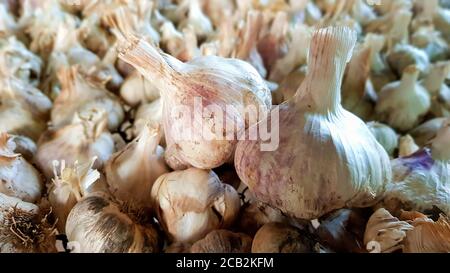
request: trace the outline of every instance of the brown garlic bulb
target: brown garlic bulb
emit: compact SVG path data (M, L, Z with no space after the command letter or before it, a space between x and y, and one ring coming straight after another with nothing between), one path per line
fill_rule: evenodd
M231 225L236 218L239 211L240 203L239 197L235 189L229 185L222 183L214 172L191 168L184 171L177 171L160 176L154 184L152 189L151 196L158 219L162 227L172 241L185 242L194 242L203 237L211 231L215 229L225 228Z
M299 230L287 224L279 223L268 223L261 227L256 234L253 240L252 247L252 253L308 253L312 252L313 246L312 242L301 234Z
M85 198L76 204L69 214L66 225L66 233L68 240L72 243L75 248L74 252L89 253L148 253L157 252L159 247L159 240L157 232L151 225L141 225L120 209L116 203L99 195L93 195Z
M415 220L411 223L414 228L406 232L406 238L404 244L404 253L450 253L450 220L446 215L441 215L439 219L435 222L428 219L424 219L420 218Z
M250 253L252 245L252 238L245 234L241 233L234 233L230 231L226 230L216 230L212 231L202 239L196 242L191 246L190 251L192 253Z
M283 216L280 211L259 202L254 201L250 203L243 206L240 213L239 220L236 221L238 230L247 234L254 236L259 229L264 225L268 223L273 222L288 223L288 217Z

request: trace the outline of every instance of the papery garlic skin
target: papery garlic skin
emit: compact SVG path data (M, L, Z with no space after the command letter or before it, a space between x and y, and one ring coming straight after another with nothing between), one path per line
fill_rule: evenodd
M56 241L54 229L46 219L45 211L41 210L37 205L23 201L17 198L11 197L0 193L0 253L53 253L57 251L55 245Z
M431 105L431 100L429 95L425 88L418 83L417 80L420 72L416 66L409 66L404 71L401 81L394 82L387 85L380 91L378 101L375 110L380 120L386 121L391 126L401 131L406 131L413 128L429 110Z
M107 130L107 116L105 112L101 111L93 111L76 115L72 124L56 129L50 129L42 135L38 143L38 150L36 156L36 162L45 175L49 179L53 177L53 163L54 159L59 161L64 160L67 165L73 165L75 161L82 162L86 162L97 156L97 159L94 168L101 169L102 167L114 152L114 141L112 136Z
M182 63L169 55L161 53L151 45L129 35L129 41L124 43L120 57L134 66L146 77L151 80L160 90L163 101L163 122L167 145L166 160L173 169L182 169L188 166L204 169L208 169L220 166L226 162L232 157L236 142L236 137L232 140L227 139L225 129L215 133L215 123L221 124L234 123L238 132L255 123L247 118L239 111L252 106L261 114L252 113L257 120L262 118L268 111L271 105L271 96L266 84L251 65L239 60L222 58L214 56L203 56L186 63ZM186 118L180 118L178 113L173 113L172 110L188 109L193 113L196 100L201 100L201 109L208 105L217 105L223 112L223 120L214 120L200 113L201 117L194 118L193 122L186 123ZM211 140L206 139L205 134L212 136ZM198 129L200 123L202 127Z
M411 65L415 65L420 72L426 72L428 68L429 64L429 59L427 54L423 51L417 48L407 44L398 44L391 53L387 55L387 61L391 68L395 71L397 75L401 75L406 68Z
M229 185L221 183L220 180L214 172L191 168L183 171L177 171L160 176L154 184L152 189L151 196L158 219L162 227L172 241L181 242L194 242L202 238L212 230L229 227L235 219L239 211L240 203L239 197L235 189Z
M387 125L377 122L370 122L366 124L369 129L376 139L385 149L387 153L392 157L395 150L398 146L398 136L396 132L391 128Z
M427 89L431 96L432 103L431 107L431 111L435 116L440 117L450 117L450 89L445 83L446 79L450 78L450 61L441 61L443 62L438 62L432 65L431 66L429 74L425 77L421 84Z
M27 137L18 135L11 135L10 133L10 137L15 144L15 147L14 152L21 154L28 162L33 162L33 160L37 150L37 146L35 142L31 139Z
M157 178L165 173L170 172L164 161L164 149L159 145L161 134L159 127L152 127L146 126L137 138L131 142L122 150L112 155L105 167L105 173L110 192L116 199L126 203L133 207L142 209L151 207L151 201L150 197L153 184Z
M91 160L80 164L77 162L72 166L65 166L65 162L54 161L54 176L51 183L48 188L48 199L52 207L55 216L57 220L57 227L60 233L64 233L67 218L71 210L75 205L79 201L90 192L94 190L95 186L94 184L99 182L100 174L97 170L91 169L95 161L95 157Z
M158 89L149 81L142 76L138 71L134 71L130 76L126 78L123 84L120 89L120 95L129 106L135 106L141 103L149 103L154 101L160 97L159 89Z
M340 103L340 86L346 62L350 59L351 53L356 40L356 33L345 27L319 29L313 35L310 51L309 71L294 99L280 106L279 121L280 142L277 150L268 152L261 151L261 141L240 141L237 147L235 157L235 166L240 178L259 201L276 207L289 216L306 219L315 219L328 212L343 207L364 207L374 205L381 197L386 183L390 180L391 174L388 155L360 119L343 109ZM322 166L328 166L326 172Z
M12 138L11 138L5 133L0 134L0 182L0 192L7 195L18 198L26 202L35 203L41 198L43 187L43 181L38 171L19 154L14 152L16 146Z
M149 253L156 252L158 248L158 238L156 230L150 226L142 226L132 220L127 214L123 213L117 204L101 196L89 196L77 203L71 211L68 217L66 225L66 234L69 242L75 242L79 247L76 252L87 253Z
M414 229L407 231L405 240L404 245L404 253L450 253L450 241L449 237L450 233L450 219L446 215L441 215L438 220L439 221L434 222L429 219L416 219L411 223L414 227Z
M421 148L415 143L413 138L409 135L404 135L406 136L401 137L399 141L399 157L405 157L415 153L416 152Z
M230 231L226 230L214 230L207 235L202 239L194 243L191 247L190 252L193 253L251 253L252 238L242 233L234 233Z
M367 251L374 251L376 250L371 248L371 245L377 244L379 248L379 252L384 253L388 253L393 252L399 250L403 248L403 240L405 239L407 231L412 230L413 226L404 221L401 221L395 217L393 217L385 208L380 208L372 214L367 223L366 229L364 235L364 243L367 247Z
M159 98L151 103L147 104L142 104L137 110L135 116L135 120L133 124L133 134L136 138L148 124L153 127L160 126L161 140L161 145L164 146L165 142L164 133L162 120L163 110L162 100L163 99Z
M105 89L102 85L81 72L77 66L73 66L70 68L60 70L59 77L62 84L62 88L61 92L55 100L51 115L52 126L59 127L69 124L77 113L104 110L108 115L108 129L113 130L118 129L124 118L124 112L119 100L111 93Z
M409 132L409 133L414 139L417 144L422 147L430 141L435 137L437 133L443 125L446 122L447 118L435 118L429 120L418 126Z

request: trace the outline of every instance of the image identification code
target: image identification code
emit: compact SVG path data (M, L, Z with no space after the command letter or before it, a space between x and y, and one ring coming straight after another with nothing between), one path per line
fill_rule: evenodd
M273 258L262 258L258 257L252 258L220 258L219 260L201 259L191 259L184 257L182 259L178 259L176 266L178 268L197 268L205 270L205 271L212 268L273 268L274 266Z

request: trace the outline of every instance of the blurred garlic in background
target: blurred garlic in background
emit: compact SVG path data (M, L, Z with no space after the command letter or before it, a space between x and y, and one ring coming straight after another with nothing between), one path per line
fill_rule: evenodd
M413 138L408 134L409 135L407 135L400 137L399 142L399 157L405 157L413 154L421 148L415 143Z
M369 129L379 143L384 147L386 151L390 156L394 156L394 152L398 147L398 136L396 132L392 128L385 124L377 122L370 122L366 124Z
M245 234L241 233L234 233L230 231L226 230L214 230L209 233L202 239L196 242L191 246L190 251L192 253L250 253L252 245L252 238Z

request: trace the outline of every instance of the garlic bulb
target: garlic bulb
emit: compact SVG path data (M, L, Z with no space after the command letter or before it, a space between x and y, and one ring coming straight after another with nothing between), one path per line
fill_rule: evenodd
M153 184L157 178L165 173L169 172L164 160L164 149L159 145L161 134L159 127L152 128L147 125L141 132L137 139L131 142L122 150L112 155L105 167L105 172L108 185L111 193L119 200L136 207L141 208L151 208L150 195Z
M0 182L0 192L7 195L18 198L26 202L34 203L40 200L43 187L43 183L38 171L19 154L14 152L16 145L13 139L9 137L5 132L0 135Z
M4 37L13 36L17 31L17 24L13 15L9 12L7 7L5 3L0 3L0 37Z
M408 44L397 44L392 51L386 57L389 65L397 75L401 75L407 67L411 65L415 65L419 71L424 72L428 71L429 63L429 59L427 54L423 51L415 47Z
M430 97L426 89L417 82L420 70L415 66L409 66L404 71L401 80L388 84L380 92L378 101L375 110L380 120L384 121L392 127L401 131L407 131L417 125L422 117L429 111L431 104Z
M96 170L92 169L96 158L93 159L85 163L80 164L76 161L73 166L66 167L64 160L60 162L56 161L53 162L54 168L54 176L48 190L48 199L53 209L53 213L57 220L57 227L60 233L64 233L67 218L71 210L75 205L78 202L89 192L93 189L94 184L100 179L100 173Z
M101 57L105 55L110 45L113 44L112 37L102 26L101 18L98 14L94 14L91 16L85 17L81 23L79 29L80 40L84 47L90 51L96 54Z
M256 201L250 203L243 206L240 214L238 222L237 220L239 230L249 235L254 236L259 229L264 225L271 222L288 223L288 218L282 215L280 211Z
M237 147L235 157L235 166L241 180L246 184L257 199L279 209L289 216L306 219L315 219L330 211L347 206L352 207L365 207L375 204L384 190L385 183L390 180L391 174L388 155L360 119L343 109L340 103L340 88L345 66L349 60L356 40L356 33L346 27L331 27L316 31L313 35L310 50L308 74L293 99L282 105L279 114L279 137L280 141L277 151L261 151L261 141L240 141ZM327 172L323 172L323 166L328 166ZM262 123L270 123L267 119Z
M287 224L277 223L268 223L261 227L256 234L253 240L251 251L253 253L308 253L312 252L312 243L306 238L295 228Z
M0 73L4 75L10 76L14 76L21 80L29 83L33 85L33 86L37 86L41 73L42 63L41 59L36 55L28 50L23 43L17 40L15 36L12 36L7 39L0 39Z
M411 225L405 221L401 221L397 218L392 216L386 209L380 208L372 214L368 221L364 235L364 243L369 252L388 253L403 249L403 241L405 238L407 232L413 229Z
M423 146L426 144L435 137L440 128L443 126L447 119L445 118L435 118L429 120L418 126L409 132L409 134L413 137L415 141L419 146Z
M49 253L56 252L55 244L56 240L55 236L56 234L54 229L47 219L47 211L38 207L37 205L23 201L17 198L10 197L0 192L0 253Z
M38 139L41 134L46 128L46 121L52 105L50 100L38 90L32 86L14 78L2 78L0 81L0 132L4 132L26 136L34 140Z
M135 106L141 103L148 103L152 102L156 100L160 97L160 93L158 89L148 80L137 71L135 71L126 78L123 84L120 89L120 96L127 104L131 106Z
M433 21L435 28L441 32L443 36L447 41L447 42L450 41L450 12L448 9L442 8L438 8L438 9L434 16Z
M55 100L51 115L52 126L59 127L69 124L73 119L77 112L88 112L92 109L99 111L104 110L108 115L108 128L113 131L119 127L124 118L124 113L121 105L118 99L111 93L105 89L103 85L87 75L81 72L79 66L74 66L60 70L58 76L62 85L62 91Z
M191 246L190 251L192 253L250 253L252 245L252 238L242 233L234 233L230 231L226 230L215 230L212 231L202 239L196 242Z
M441 33L435 30L430 26L425 26L420 28L412 35L411 40L412 45L425 51L429 57L430 61L434 62L440 60L445 60L450 52L449 51L449 47L446 41L441 37Z
M57 129L51 129L45 132L41 137L38 143L38 150L36 156L36 162L45 175L49 179L53 177L53 160L64 160L67 165L73 165L75 161L82 162L86 162L96 156L97 158L94 168L100 169L103 165L110 157L114 151L114 141L107 129L107 114L103 111L93 111L76 114L72 123Z
M37 150L37 146L35 142L31 139L27 137L18 135L9 135L10 138L13 143L14 141L15 147L14 152L20 154L29 162L32 162Z
M399 157L405 157L413 154L419 150L420 148L414 141L414 140L409 134L400 138L399 143Z
M187 18L180 23L180 28L183 28L189 25L193 27L195 33L199 38L203 39L209 36L213 31L213 27L211 22L208 17L204 14L202 10L200 1L204 2L200 0L187 0L189 6L188 10L188 14Z
M177 30L172 22L168 21L161 26L161 30L162 34L161 41L162 46L169 54L182 61L187 61L191 59L187 51L184 38L182 33Z
M394 130L390 127L384 124L377 122L370 122L366 124L369 129L376 139L385 149L387 153L391 156L393 156L394 152L397 149L398 145L398 136Z
M137 110L135 116L135 120L133 124L133 136L137 136L145 129L147 125L150 125L151 127L160 126L161 144L165 143L164 136L164 131L162 127L162 99L158 99L150 103L141 105Z
M387 209L394 212L400 208L424 211L431 209L435 206L445 213L450 214L450 204L448 201L450 198L450 161L449 143L450 139L450 123L447 121L432 142L431 149L423 149L407 157L402 157L392 161L393 177L393 181L388 184L384 199L384 203Z
M249 11L247 15L246 22L239 35L241 40L237 42L235 50L236 52L231 55L236 58L247 61L257 70L261 77L265 78L267 74L267 71L264 65L263 60L257 48L258 38L260 34L261 29L263 21L262 13L255 11Z
M150 225L142 225L121 210L121 209L116 203L101 196L94 195L85 198L76 204L71 211L67 219L66 228L66 233L67 237L70 242L75 242L78 247L77 252L86 253L150 253L158 251L158 235L155 229Z
M430 72L421 83L427 89L431 96L432 101L431 106L431 111L434 115L438 117L442 116L446 117L450 117L450 88L445 84L445 80L450 77L450 61L443 62L438 62L431 65Z
M404 250L405 253L446 253L450 252L450 241L449 237L450 233L450 220L447 216L441 215L438 221L434 222L427 219L417 219L411 223L414 227L414 229L407 231L406 238L404 244L405 245Z
M222 183L214 172L191 168L184 171L177 171L160 176L154 184L151 192L151 196L158 219L162 227L172 241L183 242L194 242L204 237L211 231L215 229L225 228L231 225L235 219L239 210L240 202L238 194L231 186Z
M273 81L279 81L287 76L297 67L302 65L306 63L307 55L308 54L307 49L311 38L312 30L307 26L302 24L298 24L293 27L289 29L288 35L291 40L287 42L288 46L288 50L284 56L276 61L273 67L270 72L269 79Z
M371 54L371 48L362 46L362 47L355 51L354 54L347 67L344 76L342 86L342 104L344 108L364 120L370 119L372 115L376 98L376 95L372 96L366 89L368 79L369 81L371 62L370 58Z
M164 130L167 144L166 160L173 169L178 169L189 166L205 169L217 167L225 163L232 157L236 143L236 132L230 132L235 136L234 140L225 140L225 134L230 134L221 128L218 132L214 127L220 124L234 124L238 132L254 124L259 119L267 113L271 105L270 91L255 69L243 61L212 56L204 56L196 58L189 62L183 63L167 54L160 53L157 49L141 40L130 36L128 42L123 41L120 57L134 66L146 77L160 89L163 105ZM193 124L172 111L187 110L197 112L201 109L195 109L196 101L202 106L213 105L222 110L222 115L227 120L211 119L209 115L195 115ZM258 111L250 113L256 121L251 121L237 109L250 109ZM190 117L194 113L182 113ZM210 140L206 139L205 135L211 136Z

